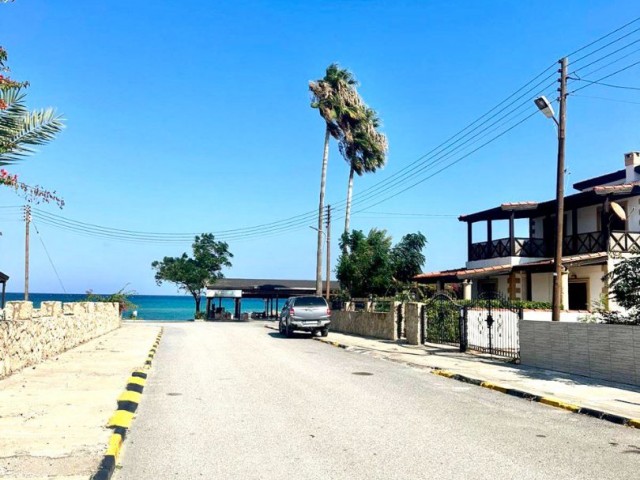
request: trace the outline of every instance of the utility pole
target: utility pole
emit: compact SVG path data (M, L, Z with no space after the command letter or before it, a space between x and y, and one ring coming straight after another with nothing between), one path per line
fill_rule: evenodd
M29 296L29 255L30 231L31 213L31 209L30 205L26 205L25 208L25 277L24 296L24 300L28 302Z
M565 57L559 61L561 67L559 71L560 75L559 104L558 139L557 172L556 199L556 232L555 255L554 261L555 271L553 279L552 316L552 321L560 321L560 308L563 296L562 291L562 277L563 271L562 256L564 233L564 180L566 108L567 93L566 89L567 83L567 73L568 59ZM567 304L563 306L567 309Z
M326 236L326 299L328 303L330 300L330 243L331 221L331 206L327 204Z

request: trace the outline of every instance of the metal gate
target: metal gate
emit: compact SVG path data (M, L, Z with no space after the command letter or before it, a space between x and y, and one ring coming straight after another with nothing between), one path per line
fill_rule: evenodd
M423 342L460 346L462 351L464 351L464 309L462 305L457 303L452 297L442 291L434 295L431 299L424 304L420 317L422 323L421 328Z
M519 358L520 351L519 346L519 321L523 316L522 308L516 307L505 297L498 292L485 292L475 299L465 308L467 345L468 349L500 356Z

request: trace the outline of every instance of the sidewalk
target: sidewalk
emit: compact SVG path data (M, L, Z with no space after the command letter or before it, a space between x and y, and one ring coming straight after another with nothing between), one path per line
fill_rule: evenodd
M139 323L125 323L121 328L61 354L40 364L25 369L0 381L0 479L85 479L94 474L103 457L112 431L104 426L117 407L116 403L133 369L143 365L161 327Z
M633 425L640 429L640 387L598 380L580 376L508 363L498 357L492 357L460 353L457 348L440 345L415 346L401 343L330 332L327 338L315 337L314 339L356 352L428 369L437 374L448 377L456 375L460 380L478 384L485 382L485 387L519 396L536 397L538 401L569 410L583 409L582 413L587 413L594 416L614 416L610 420L619 421L616 416L634 420ZM276 325L267 327L277 329Z

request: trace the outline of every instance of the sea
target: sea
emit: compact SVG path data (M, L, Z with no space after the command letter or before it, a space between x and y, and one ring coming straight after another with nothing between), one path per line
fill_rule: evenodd
M122 313L124 319L130 318L133 310L137 310L137 320L182 321L193 320L195 311L195 302L192 296L178 295L133 295L128 298L136 307ZM29 301L33 302L35 308L39 308L42 301L78 302L86 300L86 294L62 294L40 293L29 293ZM265 302L260 299L243 299L241 306L242 313L261 312L265 311ZM18 301L24 299L24 293L6 292L6 301ZM222 299L222 306L229 312L234 312L234 303L232 299ZM206 300L203 296L201 303L201 310L206 310ZM217 307L219 300L215 299Z

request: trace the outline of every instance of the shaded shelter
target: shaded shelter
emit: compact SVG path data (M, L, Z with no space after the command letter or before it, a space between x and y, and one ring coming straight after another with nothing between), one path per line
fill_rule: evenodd
M291 296L308 295L315 295L316 287L315 280L289 280L267 279L238 279L225 278L218 280L214 284L207 287L207 313L208 319L212 301L216 298L220 299L218 308L221 308L221 298L236 298L236 319L240 318L241 302L243 298L260 299L264 300L265 308L261 315L264 318L270 318L277 317L280 309L280 300L285 300ZM330 284L330 292L336 292L339 288L339 282L333 280Z

